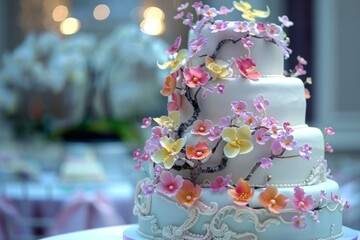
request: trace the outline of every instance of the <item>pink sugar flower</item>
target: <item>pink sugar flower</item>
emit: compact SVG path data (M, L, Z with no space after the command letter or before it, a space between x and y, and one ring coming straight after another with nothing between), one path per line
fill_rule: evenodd
M177 9L177 11L181 11L186 9L189 5L189 2L184 2L186 3L180 4L180 5Z
M279 137L279 130L276 124L275 124L271 125L271 126L269 130L271 138L275 138L275 139Z
M297 60L299 64L303 65L307 65L307 61L302 57L301 56L297 56Z
M260 167L264 169L268 169L272 167L273 163L271 158L263 158L261 159L261 163Z
M156 178L160 177L160 176L165 169L165 168L158 164L156 164L154 168L154 174Z
M256 130L254 134L255 139L258 144L263 145L270 139L270 136L267 135L267 129L263 128L259 128L261 129Z
M291 135L281 134L279 138L280 145L283 146L281 147L287 150L292 150L294 149L292 148L296 146L296 142L294 141L294 137Z
M273 118L274 117L268 118L264 117L261 121L262 125L268 128L271 128L273 124L274 125L276 126L280 123Z
M175 39L175 41L171 47L166 50L166 53L169 55L174 53L177 52L181 44L181 35L179 36Z
M282 28L279 26L273 23L269 23L265 24L265 26L266 36L272 39L276 39L277 38L281 35L282 31Z
M271 146L272 153L275 155L279 155L283 150L283 149L278 138L276 139L274 139Z
M240 22L235 22L234 25L233 30L236 32L242 32L242 33L250 31L249 30L249 22L245 21L238 21Z
M253 126L254 126L258 125L258 121L257 117L254 116L253 113L249 112L247 112L243 115L244 119L244 124L250 127Z
M320 194L321 199L328 200L328 197L325 191L323 189L322 191L321 189Z
M143 118L141 128L148 128L150 126L152 122L152 118L150 117L146 118Z
M261 23L257 23L256 27L260 34L261 33L262 33L266 31L266 28L265 23L259 22Z
M339 204L343 203L342 202L338 194L331 193L331 199L334 203Z
M256 71L255 70L256 65L255 64L251 58L246 58L242 59L239 59L235 60L235 63L238 69L239 69L242 76L248 78L252 80L257 80L259 79L261 75L260 72Z
M231 124L232 120L230 116L225 116L227 117L222 117L220 120L220 125L222 128L229 127Z
M293 22L289 20L289 18L285 15L281 16L279 16L278 19L283 26L288 27L293 26L294 24Z
M170 196L175 196L179 189L181 189L183 185L183 178L179 175L175 176L175 179L172 173L168 171L163 171L160 176L159 181L160 179L160 182L156 184L156 190L161 193L167 196L172 197Z
M219 11L216 12L217 14L222 15L227 15L227 14L232 12L234 9L234 8L229 9L224 6L221 6L219 10Z
M202 35L200 35L195 38L191 40L190 40L189 44L190 50L189 57L191 57L198 52L202 50L205 45L206 45L208 41L209 40Z
M210 136L207 138L211 141L214 141L222 137L221 136L221 135L223 128L219 127L221 126L215 125L211 128L210 129Z
M247 103L243 101L235 101L231 102L231 108L232 112L233 112L238 115L245 113L247 110Z
M335 135L335 132L332 127L325 127L325 133L328 135Z
M141 160L144 161L148 161L150 158L150 154L146 152L142 154L144 155L141 156Z
M201 12L200 12L204 17L212 19L213 18L217 16L217 12L216 14L217 10L215 8L211 8L207 5L205 5L201 10Z
M193 8L198 9L196 8L201 8L203 5L202 1L196 1L198 2L194 2L192 6Z
M294 132L293 128L292 128L290 123L288 122L284 122L283 124L284 130L285 130L287 134L292 134L290 133Z
M183 20L183 24L187 26L190 26L191 27L193 22L194 16L192 13L188 13L186 19Z
M247 38L242 38L241 41L243 45L244 48L248 49L254 46L254 43L252 42L250 37L245 37Z
M212 25L208 28L210 29L212 33L220 32L225 30L229 27L228 26L226 21L218 20L216 20L213 25Z
M141 150L140 149L136 149L133 153L133 159L136 160L140 158L141 154Z
M299 64L298 64L295 66L296 76L300 76L308 74L307 73L307 71L305 70L303 65Z
M253 104L256 110L260 113L266 110L270 103L270 102L261 95L257 95L255 99L254 97Z
M154 193L155 189L155 188L151 180L148 180L144 182L140 185L141 187L141 189L144 194L144 195L148 196L146 195L152 195Z
M198 87L199 85L203 86L207 84L210 78L210 75L199 66L197 66L195 67L185 68L184 73L185 83L188 87L193 88Z
M181 101L180 94L176 93L173 93L171 96L171 100L168 102L167 107L168 111L170 112L177 111L179 110L181 105L180 104L180 99Z
M305 193L303 189L298 186L294 188L294 195L293 200L294 206L297 211L306 212L311 211L315 204L315 201L311 195L307 195L305 198Z
M156 137L157 136L152 136L152 137L147 140L146 140L144 149L145 149L146 152L152 153L160 149L161 147L160 142L160 138Z
M173 18L176 20L178 20L184 17L184 13L185 15L184 11L180 11L182 12L178 12Z
M301 215L302 216L294 216L291 220L295 229L299 230L303 229L307 227L305 216Z
M310 159L311 161L311 156L310 158L309 154L312 153L312 147L307 144L303 145L305 146L301 146L298 148L299 154L302 158L309 161Z
M210 130L213 126L213 122L211 120L205 119L204 121L200 120L196 120L193 124L193 129L191 131L192 134L205 136L209 135L210 131Z
M227 186L228 186L230 182L231 174L228 174L225 178L221 176L216 177L215 181L210 184L211 190L217 192L223 192L225 191Z
M223 94L224 93L225 85L221 84L218 84L216 85L217 91L218 94Z
M326 152L333 153L334 150L333 150L332 146L328 143L327 142L325 146Z
M350 207L350 202L349 201L345 201L345 203L343 207L345 210L349 209Z

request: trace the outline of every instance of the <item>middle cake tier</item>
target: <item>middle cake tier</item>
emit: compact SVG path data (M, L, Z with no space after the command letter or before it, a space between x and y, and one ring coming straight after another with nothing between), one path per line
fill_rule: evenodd
M304 90L304 84L300 79L296 78L284 77L280 76L278 77L263 77L256 81L241 78L219 79L213 82L214 85L223 84L225 87L223 94L209 94L204 98L199 95L197 99L201 110L199 117L199 119L208 119L214 122L218 122L224 116L232 115L231 108L231 101L243 101L247 103L250 111L256 111L252 105L253 99L259 95L261 95L271 103L267 110L267 117L273 117L282 124L284 122L288 122L292 125L301 125L305 124L306 105ZM184 96L181 96L181 103L180 110L181 120L185 121L190 118L193 113L193 108Z

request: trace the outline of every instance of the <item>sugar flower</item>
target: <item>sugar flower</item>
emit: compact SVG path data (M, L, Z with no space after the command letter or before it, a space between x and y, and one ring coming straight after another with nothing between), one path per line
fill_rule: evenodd
M345 201L344 205L343 206L344 209L346 210L350 208L350 202L349 201Z
M255 70L256 65L255 64L251 58L246 58L242 59L239 59L235 60L235 63L238 69L239 69L242 76L248 78L252 80L256 80L260 78L261 75L260 72L256 71Z
M227 15L227 14L232 12L234 9L234 8L229 9L224 6L221 6L219 10L219 11L216 12L217 14L222 15Z
M176 20L178 20L184 17L184 13L185 15L184 11L180 11L182 12L178 12L173 18Z
M235 22L233 28L234 31L237 32L248 32L249 30L249 22L245 21L237 21L239 22Z
M154 168L154 174L156 178L159 178L162 173L162 172L166 171L161 165L157 164L156 164Z
M228 186L230 182L231 174L228 174L225 178L221 176L217 176L214 182L213 181L210 185L211 190L217 192L223 192L225 191L227 186Z
M326 143L325 147L326 151L326 152L333 153L334 151L332 147L329 143Z
M253 197L254 193L254 189L250 187L250 184L246 181L244 179L240 178L237 183L236 189L230 189L228 190L228 194L233 198L233 202L237 205L242 206L244 206L248 204L250 199Z
M257 126L259 122L259 120L257 116L253 116L255 115L251 112L246 112L243 116L244 120L244 124L250 127L253 126Z
M297 186L294 189L295 194L294 192L293 200L294 206L296 210L302 212L306 212L311 211L315 204L315 201L311 195L307 195L305 198L305 193L303 189Z
M270 134L271 134L270 137L275 139L278 138L279 134L279 130L277 124L273 124L273 126L272 124L269 130Z
M223 94L224 93L225 85L221 84L218 84L216 85L217 91L218 94Z
M229 69L228 68L229 64L226 62L221 60L217 60L215 61L211 58L208 55L206 58L206 67L209 71L212 76L216 78L220 78L221 79L227 77L231 73Z
M325 191L323 189L322 191L321 189L320 194L321 199L326 200L328 200L328 197Z
M227 127L231 125L232 120L230 116L225 116L227 117L222 117L220 120L220 124L222 128Z
M243 101L232 101L231 104L231 108L232 112L238 115L245 113L247 110L247 103Z
M186 155L188 159L193 159L200 160L205 159L211 155L212 151L209 147L206 141L199 141L195 146L187 145L186 148Z
M286 149L287 150L293 150L293 147L297 146L296 145L296 141L295 143L294 138L292 135L288 135L284 133L282 134L281 134L279 138L279 142L282 148Z
M180 113L177 111L173 111L175 112L170 112L168 116L162 116L159 118L154 118L153 120L161 126L163 127L167 127L168 129L172 130L178 126L180 125Z
M148 152L144 152L146 153L143 153L140 159L143 161L148 161L150 158L150 154Z
M152 122L152 118L150 117L146 118L143 118L141 128L148 128L150 126Z
M252 9L252 7L249 3L244 1L240 1L238 2L234 1L233 4L236 9L242 12L242 16L243 18L252 22L254 22L256 21L255 17L262 18L267 18L270 14L270 10L268 6L266 6L267 10L265 11L254 9Z
M228 27L227 22L222 20L216 20L213 25L212 25L208 28L210 29L212 33L220 32L226 30Z
M245 37L247 38L242 38L241 41L243 45L244 48L248 49L254 46L254 44L251 39L250 37Z
M301 146L298 148L299 154L303 159L307 160L311 160L311 158L309 154L312 153L312 147L307 144L303 145L305 146Z
M304 89L305 99L310 99L311 97L311 95L309 89L305 88Z
M204 17L212 19L210 18L213 18L217 16L217 13L215 12L217 12L215 8L211 8L207 5L206 5L201 9L201 13Z
M207 138L211 141L214 141L220 138L221 136L221 135L223 128L222 129L219 125L215 125L211 128L210 129L210 136Z
M277 138L273 140L271 147L272 153L273 155L277 155L281 154L281 153L283 150L282 145L281 145L279 140L277 139L279 138Z
M180 46L181 42L181 36L182 35L178 36L172 46L166 50L166 53L169 54L169 55L174 53L177 52Z
M170 196L175 196L178 190L182 188L184 179L179 175L178 175L174 177L172 173L168 171L163 171L160 176L159 179L160 180L156 185L156 190L161 193L167 196L172 197Z
M282 31L282 28L279 26L273 23L267 23L269 24L265 24L265 26L266 36L272 39L276 39L277 38L281 35Z
M202 49L207 43L208 41L209 40L202 35L199 35L194 38L195 39L190 40L189 45L190 49L190 53L189 57L193 56L193 55L202 50Z
M141 150L140 149L136 149L133 153L133 159L136 160L140 158L141 154Z
M263 145L270 139L270 136L267 135L267 129L263 128L259 128L261 129L257 129L254 134L255 139L258 144Z
M272 167L273 163L271 158L262 158L261 161L260 167L264 169L268 169Z
M253 149L253 145L251 141L251 135L250 128L247 126L241 126L240 128L230 127L224 128L222 132L222 136L223 140L227 143L224 148L224 154L229 158L233 158L239 154L245 154L251 152Z
M201 8L203 5L202 1L196 1L198 2L194 2L192 6L193 8L198 9L196 8Z
M173 94L175 90L176 86L176 79L172 77L174 76L169 75L168 77L167 75L165 82L163 84L163 89L159 92L164 96L169 96Z
M154 153L151 157L154 163L163 163L165 168L170 169L178 158L177 154L181 151L186 142L186 138L180 138L175 141L171 138L163 137L160 139L160 143L162 147L162 148Z
M194 186L194 185L191 181L187 180L185 180L184 179L182 188L176 193L176 198L178 203L185 206L190 207L200 198L202 192L202 188L198 185Z
M270 104L269 100L265 99L262 95L258 95L254 98L253 103L253 104L256 110L260 113L266 110L267 108Z
M290 133L294 132L294 129L292 128L290 123L288 122L284 122L283 125L283 127L287 134L292 134Z
M164 69L171 68L171 71L172 73L180 69L180 67L182 67L185 61L188 54L188 52L186 49L182 49L177 53L175 58L173 61L169 61L162 64L157 63L157 64L160 69Z
M143 182L142 182L140 186L142 191L144 194L145 195L152 195L154 193L155 189L155 187L152 181L151 180L147 180Z
M210 75L199 66L197 66L195 67L185 68L184 73L185 83L188 87L193 88L198 87L199 85L203 86L206 85L210 77Z
M307 65L307 61L302 57L301 56L297 56L297 60L299 64L303 65Z
M305 216L301 215L302 216L296 216L292 217L292 219L291 220L294 227L294 228L298 230L303 229L307 227Z
M334 203L339 204L343 203L342 202L338 194L334 194L332 191L331 195L331 199Z
M325 133L328 135L335 135L335 132L332 127L325 127Z
M213 125L212 121L207 119L203 120L205 121L200 120L196 120L193 124L193 129L191 131L192 134L205 136L209 134L210 132L210 130Z
M272 212L276 214L279 214L281 209L285 208L288 203L291 200L287 198L282 194L278 194L278 189L272 186L268 186L265 190L259 194L258 199L262 205L263 207L267 208Z
M189 5L189 2L184 2L186 3L180 4L180 5L177 9L177 11L181 11L186 9Z
M178 111L181 105L181 99L180 94L176 93L173 93L171 96L171 100L168 102L167 107L167 108L169 112Z
M278 19L283 26L288 27L293 26L294 24L293 22L289 20L289 18L285 15L281 16L279 16Z

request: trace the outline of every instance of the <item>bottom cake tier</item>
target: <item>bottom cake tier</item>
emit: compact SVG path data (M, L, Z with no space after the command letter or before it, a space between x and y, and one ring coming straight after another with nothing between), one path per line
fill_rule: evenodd
M274 239L310 240L317 239L338 239L343 236L342 225L342 210L347 207L345 202L339 197L339 187L335 181L328 179L324 182L311 186L301 187L307 196L311 195L315 201L312 211L300 211L294 204L294 188L278 188L278 193L286 196L289 200L287 205L278 215L263 207L258 199L259 194L264 191L264 188L256 189L253 197L247 206L239 206L234 203L232 197L226 192L215 192L208 188L203 188L201 196L195 204L190 207L185 207L177 202L175 197L167 197L156 192L151 195L144 195L141 190L141 181L138 185L136 191L134 212L138 217L139 224L137 234L146 239L186 239L190 240L211 239L240 239L244 240L257 239L261 240Z

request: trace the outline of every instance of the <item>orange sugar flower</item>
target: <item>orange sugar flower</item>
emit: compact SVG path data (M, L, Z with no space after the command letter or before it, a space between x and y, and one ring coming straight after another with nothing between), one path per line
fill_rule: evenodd
M176 86L176 80L172 75L168 75L170 76L167 76L165 82L163 84L163 89L159 92L164 96L169 96L173 94L175 90Z
M188 207L191 207L199 198L202 192L202 188L198 185L194 186L194 185L191 181L187 180L184 180L182 188L177 192L176 197L178 203L184 205Z
M268 186L259 196L258 198L263 207L267 208L272 212L276 214L279 214L281 209L285 208L290 199L286 198L284 194L278 194L278 189L272 186Z
M250 199L253 197L254 193L254 189L250 187L250 184L242 178L241 177L238 181L236 189L230 189L229 188L228 193L233 199L234 203L240 206L244 206L248 204Z
M212 152L208 145L206 141L200 141L194 146L187 145L186 148L186 155L188 159L195 159L199 160L207 158Z

